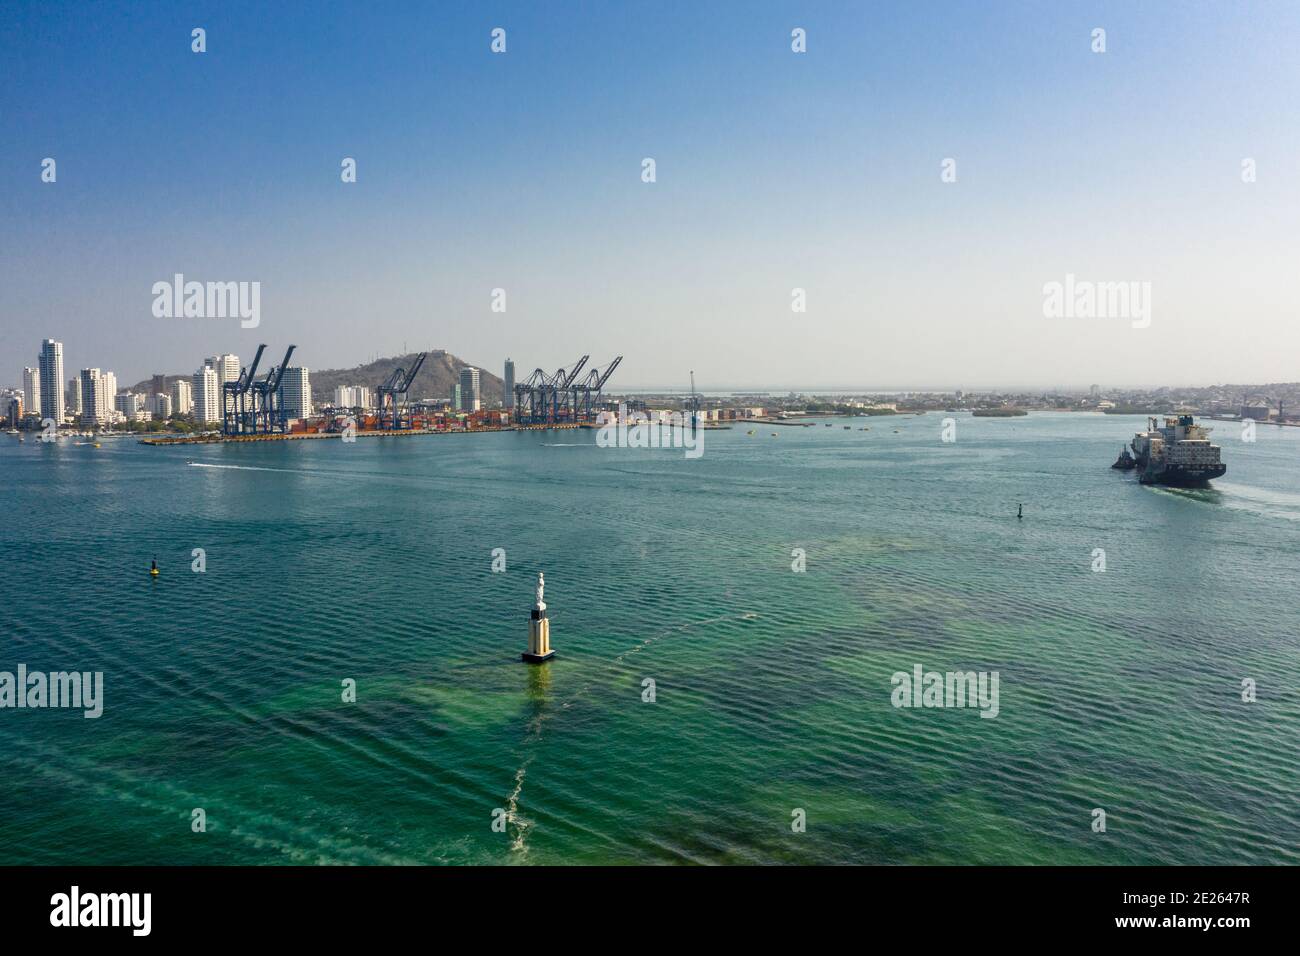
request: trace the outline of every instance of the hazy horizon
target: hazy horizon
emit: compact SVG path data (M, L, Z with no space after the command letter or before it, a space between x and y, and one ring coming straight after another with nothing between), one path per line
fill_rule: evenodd
M633 390L632 382L699 382L712 390L789 389L741 382L949 382L951 388L1149 387L1300 380L1294 233L1300 132L1294 123L1300 7L1282 2L1245 6L1096 4L1082 11L1018 2L985 8L911 4L886 7L667 4L629 30L621 8L445 7L340 3L300 8L238 3L183 9L12 3L0 10L0 47L10 71L0 94L0 354L0 380L16 384L47 336L65 343L65 378L90 365L115 371L121 383L192 371L205 355L298 345L295 361L311 369L348 368L372 356L436 346L499 374L507 355L523 370L626 356L609 389ZM178 273L195 280L261 282L260 326L243 330L236 319L155 319L151 286ZM1044 318L1044 286L1071 277L1095 283L1149 283L1149 325L1123 318ZM507 30L506 53L489 50L494 27ZM206 29L206 53L191 52L192 28ZM357 182L341 182L341 161L356 159ZM805 289L807 312L791 312L792 289ZM792 29L806 30L807 53L792 52ZM57 160L57 181L41 181L43 158ZM656 182L641 181L644 157L656 160ZM490 309L496 288L507 290L504 314ZM1094 28L1105 29L1106 52L1092 52ZM826 386L806 387L920 390L928 386ZM940 179L946 158L956 160L956 182ZM1255 163L1257 181L1243 182L1243 161Z

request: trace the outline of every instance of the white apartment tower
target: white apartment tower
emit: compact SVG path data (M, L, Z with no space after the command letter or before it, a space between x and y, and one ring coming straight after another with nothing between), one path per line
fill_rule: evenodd
M242 373L239 358L235 354L226 353L207 360L207 364L217 371L220 391L220 384L237 381Z
M476 368L467 366L460 371L460 410L471 413L479 411L481 407L480 376L480 370Z
M141 411L145 409L144 396L138 393L124 392L115 397L115 408L127 418L132 419Z
M192 388L192 383L181 378L172 384L172 404L173 414L180 415L188 415L193 411Z
M206 423L219 422L221 418L221 389L217 371L210 364L206 364L192 376L192 411L195 422Z
M80 422L85 425L95 426L108 421L111 398L106 395L106 384L100 369L96 368L81 369L79 381L80 387Z
M39 405L43 416L51 419L57 424L62 423L65 408L63 390L63 344L47 338L43 343L38 362L38 369L40 389Z
M298 419L310 417L312 409L309 369L300 367L285 367L280 384L280 400L287 419Z
M42 407L41 403L40 374L39 368L25 367L23 371L23 379L24 401L26 405L25 412L30 413L40 414Z
M333 405L337 408L351 408L355 407L368 408L373 407L371 392L368 386L340 386L335 389Z

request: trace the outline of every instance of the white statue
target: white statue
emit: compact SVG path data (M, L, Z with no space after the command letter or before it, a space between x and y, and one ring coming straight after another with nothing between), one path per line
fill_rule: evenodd
M536 605L538 609L545 609L544 596L544 578L543 573L539 572L538 581L536 591Z

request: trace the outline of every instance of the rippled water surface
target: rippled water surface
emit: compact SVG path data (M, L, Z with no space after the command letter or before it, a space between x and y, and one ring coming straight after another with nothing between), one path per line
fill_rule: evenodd
M1230 471L1211 491L1153 490L1107 467L1142 419L1046 413L1018 419L958 419L956 444L939 442L942 414L811 428L760 426L708 433L702 459L667 450L598 449L590 430L158 449L110 439L98 447L0 440L7 503L0 540L0 670L103 670L106 712L98 721L60 710L0 710L0 863L1300 863L1300 430L1261 427L1253 445L1214 422ZM918 664L927 669L999 672L1000 711L893 709L890 675ZM540 668L520 664L537 570L545 570L556 660ZM491 574L493 548L506 549L507 573ZM190 832L193 808L207 811L207 833ZM191 572L191 549L206 549L207 572ZM358 702L340 701L343 679L356 679ZM793 548L806 549L807 573L791 572ZM1242 703L1242 679L1257 681L1258 702ZM1091 832L1095 807L1107 810L1107 833ZM793 809L806 810L807 832L791 832ZM642 702L644 678L656 681L656 702ZM1105 549L1106 573L1092 572L1096 548ZM498 807L509 821L504 834L491 829Z

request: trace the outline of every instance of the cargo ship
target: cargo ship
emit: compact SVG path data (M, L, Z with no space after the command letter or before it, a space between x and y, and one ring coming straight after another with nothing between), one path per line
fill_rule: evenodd
M1158 427L1156 418L1148 418L1148 431L1136 433L1130 445L1136 461L1140 483L1188 486L1199 486L1226 473L1226 465L1220 461L1221 448L1208 440L1209 429L1195 424L1191 415L1166 418L1164 427Z

